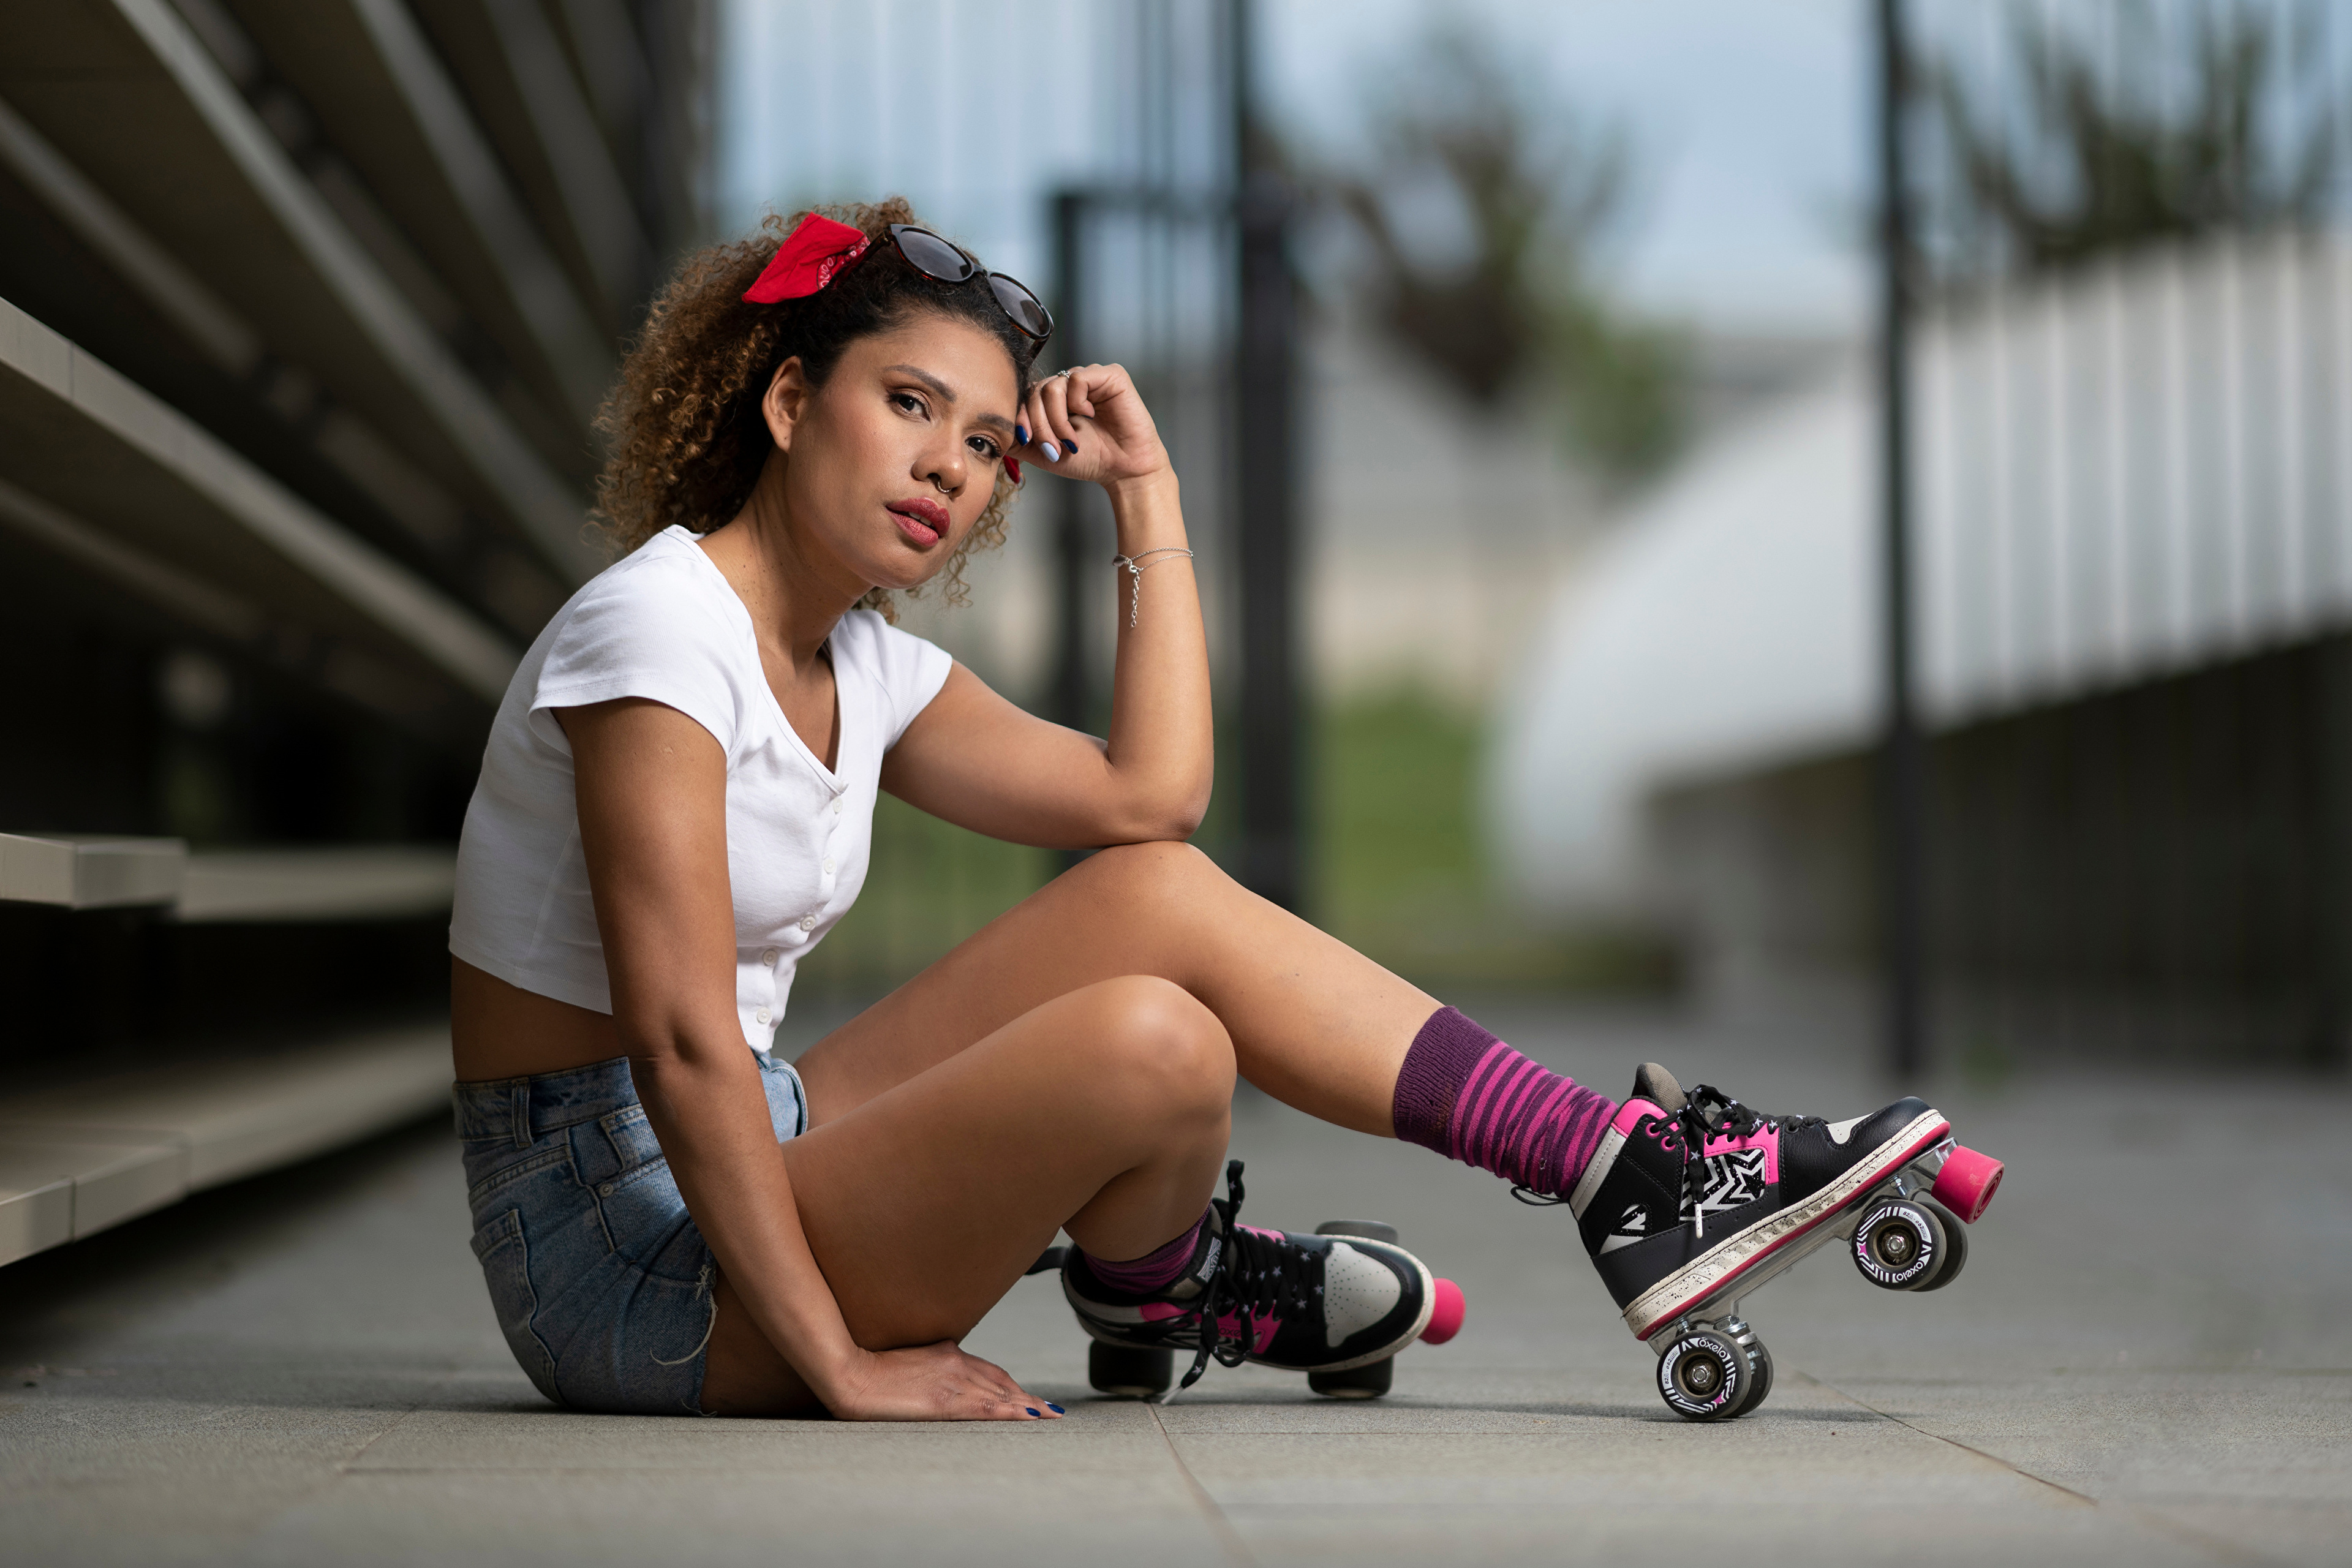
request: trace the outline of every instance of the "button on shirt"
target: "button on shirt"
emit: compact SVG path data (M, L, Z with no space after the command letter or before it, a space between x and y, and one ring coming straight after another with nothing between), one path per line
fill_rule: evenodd
M847 613L828 639L840 716L835 766L828 769L785 721L761 670L751 621L740 600L687 530L671 527L584 586L542 632L520 667L497 716L461 840L450 944L455 955L525 989L610 1014L610 989L580 847L570 746L550 710L635 696L663 702L697 721L716 738L727 757L727 847L737 935L737 1006L747 1044L766 1051L783 1014L796 963L853 904L866 872L880 762L950 673L950 656L865 610Z

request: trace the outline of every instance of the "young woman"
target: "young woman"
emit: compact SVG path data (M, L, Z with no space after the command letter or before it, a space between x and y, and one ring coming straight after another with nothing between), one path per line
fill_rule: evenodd
M1294 1107L1374 1137L1406 1137L1567 1203L1639 1333L1725 1272L1762 1259L1775 1222L1815 1219L1941 1138L1943 1121L1914 1100L1841 1128L1694 1103L1653 1067L1624 1107L1544 1070L1417 988L1236 885L1185 843L1210 799L1212 712L1206 650L1176 477L1130 378L1114 364L1030 375L1051 319L1026 289L991 273L893 201L689 258L658 300L609 409L600 514L625 555L572 598L531 647L497 717L465 829L452 937L457 1095L479 1257L507 1339L544 1394L583 1410L1035 1419L1060 1412L957 1343L1062 1230L1066 1294L1097 1341L1327 1372L1379 1362L1427 1329L1443 1294L1418 1259L1378 1240L1285 1235L1234 1224L1240 1192L1213 1205L1236 1073ZM955 574L967 551L999 539L1023 461L1107 490L1118 526L1119 615L1113 716L1102 740L1037 720L888 620L891 595ZM877 789L970 829L1032 846L1102 848L790 1065L769 1054L797 960L845 913L863 881Z

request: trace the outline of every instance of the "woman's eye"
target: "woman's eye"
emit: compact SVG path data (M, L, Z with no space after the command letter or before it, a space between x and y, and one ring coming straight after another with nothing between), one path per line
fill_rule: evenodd
M899 393L892 395L892 404L903 411L920 414L924 409L924 405L919 398L910 394Z
M1000 449L995 443L985 438L975 437L971 440L970 444L974 450L989 460L994 460L1000 454Z

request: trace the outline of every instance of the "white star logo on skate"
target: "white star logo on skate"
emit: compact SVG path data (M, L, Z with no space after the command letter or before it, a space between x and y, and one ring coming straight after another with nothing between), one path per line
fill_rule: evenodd
M1604 1255L1623 1247L1632 1245L1646 1238L1645 1212L1641 1205L1629 1205L1616 1229L1606 1237L1599 1249L1599 1255Z
M1706 1215L1738 1207L1762 1198L1765 1187L1765 1150L1748 1149L1707 1156L1704 1163L1703 1190L1695 1213ZM1687 1209L1683 1217L1691 1218L1693 1213Z

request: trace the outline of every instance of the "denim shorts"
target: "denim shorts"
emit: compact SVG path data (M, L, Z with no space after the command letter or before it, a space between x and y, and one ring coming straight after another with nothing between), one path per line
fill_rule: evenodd
M563 1406L584 1411L635 1414L698 1413L707 1343L716 1313L713 1256L689 1215L634 1088L626 1058L506 1081L457 1082L454 1098L475 1230L473 1240L500 1327L520 1366L543 1394ZM759 1057L772 1125L780 1142L807 1129L806 1096L793 1067Z

